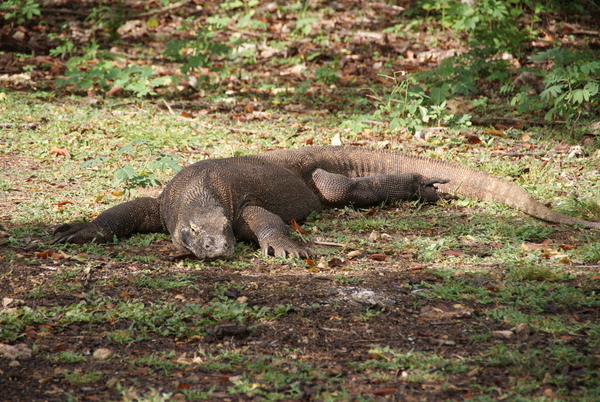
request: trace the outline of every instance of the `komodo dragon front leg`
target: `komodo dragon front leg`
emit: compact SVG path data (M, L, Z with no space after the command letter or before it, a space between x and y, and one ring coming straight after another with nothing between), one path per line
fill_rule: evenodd
M241 220L236 231L243 238L257 242L266 257L271 249L274 255L280 257L293 256L297 258L304 257L308 257L310 253L310 249L301 245L289 237L289 231L287 226L280 216L274 214L259 206L246 206L243 210L241 216Z
M323 202L332 206L339 206L352 205L360 207L388 201L403 200L420 200L428 202L435 202L441 199L434 184L446 184L449 180L434 178L426 178L419 174L410 173L402 174L381 174L363 177L350 178L343 175L331 173L321 169L316 169L312 174L312 180Z
M80 222L72 224L65 224L55 228L53 244L60 243L77 243L94 242L101 243L112 241L113 237L121 237L133 233L141 233L160 232L164 231L161 221L160 210L160 202L158 198L144 197L123 203L108 209L100 214L91 222Z

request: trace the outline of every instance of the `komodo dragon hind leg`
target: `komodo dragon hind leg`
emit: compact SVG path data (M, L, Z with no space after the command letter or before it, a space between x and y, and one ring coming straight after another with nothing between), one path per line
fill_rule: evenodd
M293 256L297 258L310 256L310 249L301 245L289 237L289 231L287 226L280 216L274 214L259 206L246 206L242 212L241 219L241 225L235 233L242 233L242 237L246 237L250 238L258 243L264 255L267 256L272 249L274 255L280 257Z
M96 219L91 222L80 222L72 224L65 224L56 228L54 232L54 239L52 244L63 243L84 243L89 242L104 243L112 240L115 236L120 237L135 233L142 233L159 232L163 231L160 214L160 203L158 198L144 197L123 203L108 209L100 214Z
M410 173L400 174L381 174L369 176L352 178L337 174L331 173L321 169L316 169L312 175L312 179L322 201L328 205L337 206L352 204L356 206L365 206L387 201L420 199L429 202L435 202L440 199L435 184L447 183L448 180L436 178L426 178L419 174Z

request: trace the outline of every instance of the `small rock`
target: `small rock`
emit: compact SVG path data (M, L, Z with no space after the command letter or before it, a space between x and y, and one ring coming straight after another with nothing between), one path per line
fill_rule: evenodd
M176 394L172 396L172 400L176 402L182 401L180 402L185 402L188 400L184 394L182 393L176 393Z
M114 377L113 377L106 381L106 387L110 389L116 388L115 387L118 381L118 378Z
M555 399L559 398L555 392L552 389L548 388L543 391L543 396L547 398Z
M358 256L361 255L362 251L356 250L352 251L351 251L346 254L346 258L350 259Z
M14 360L18 358L30 358L32 354L32 350L25 344L9 345L0 343L0 355L8 359Z
M109 349L105 348L99 348L93 352L93 358L97 360L104 361L111 357L113 355L113 351Z
M569 149L569 153L567 157L570 158L579 157L583 157L585 154L582 147L580 146L574 146L570 148Z
M499 331L492 331L492 337L494 338L511 339L514 335L514 333L512 331L508 330L501 330Z
M431 342L436 345L443 346L455 346L456 344L456 342L452 340L446 339L431 339Z
M331 140L331 145L337 146L342 145L342 142L340 134L338 132Z
M381 236L377 231L372 231L369 236L369 239L374 241L378 240Z
M192 384L200 383L202 379L201 377L195 374L193 374L187 377L187 382L188 382Z
M12 39L19 41L23 41L25 38L25 33L21 31L18 31L14 33L12 37L14 38Z
M528 334L532 332L532 330L530 326L526 323L518 323L512 330L517 334L521 334L523 333Z

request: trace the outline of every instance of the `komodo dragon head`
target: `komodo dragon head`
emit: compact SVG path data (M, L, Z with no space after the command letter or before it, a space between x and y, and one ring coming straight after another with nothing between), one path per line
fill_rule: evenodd
M201 206L196 205L192 208L183 209L178 218L175 229L172 233L172 240L175 246L188 251L196 255L199 259L230 258L234 256L235 237L230 220L228 219L224 209L218 206Z

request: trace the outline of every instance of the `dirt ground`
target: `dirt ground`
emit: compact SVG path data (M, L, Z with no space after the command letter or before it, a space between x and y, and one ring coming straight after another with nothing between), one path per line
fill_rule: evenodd
M485 353L496 344L513 344L524 350L547 346L553 335L538 332L518 334L510 340L493 338L483 342L473 342L473 334L510 329L508 324L488 319L480 314L484 306L476 300L457 302L423 297L424 285L444 280L425 271L426 266L409 252L378 257L376 244L340 265L333 256L344 253L333 248L324 265L291 265L250 255L239 257L248 263L243 269L229 261L217 261L192 270L177 258L178 252L167 239L159 238L146 246L115 244L103 246L109 255L89 255L85 265L72 258L40 258L38 253L47 252L51 227L46 223L39 223L40 234L10 242L8 231L16 227L10 215L17 205L36 197L23 184L5 192L0 209L3 229L0 247L3 253L13 255L0 266L0 286L2 297L14 300L6 308L27 306L32 308L73 305L91 298L101 298L109 302L135 300L150 303L158 301L203 304L219 296L246 302L251 306L275 308L279 305L290 305L288 313L267 322L222 322L208 329L209 335L180 339L152 333L148 339L127 345L114 344L103 334L132 326L125 320L95 324L30 325L16 344L25 344L32 353L9 364L9 360L0 359L0 401L64 401L67 393L79 401L127 400L115 386L116 382L141 390L152 388L173 393L173 400L186 400L181 390L208 390L215 387L210 400L251 400L250 394L229 394L230 379L245 373L242 367L212 372L192 363L199 357L225 350L243 350L246 356L279 355L313 364L324 376L277 390L284 394L296 386L303 390L300 399L309 400L325 390L337 392L341 383L354 399L415 401L465 400L478 394L478 389L497 387L499 396L516 381L505 368L485 364ZM403 380L410 367L399 367L386 378L375 381L354 368L352 364L379 358L370 351L373 345L387 346L405 352L435 354L452 361L481 356L481 366L461 373L444 373L445 366L432 367L429 374L442 373L445 380L409 382ZM127 363L139 357L161 352L173 352L173 360L185 363L164 371ZM170 290L141 287L134 282L142 275L149 278L185 275L190 285ZM2 171L12 171L12 180L35 167L35 162L3 154L0 160ZM72 385L63 372L75 370L103 373L103 379L91 385ZM597 320L597 310L557 306L547 314L567 314L582 320ZM87 359L77 364L59 363L49 357L69 350ZM470 280L474 286L488 287L492 292L496 285L490 276L473 275ZM131 257L154 256L156 261L121 262L116 256L125 251ZM91 357L95 350L109 348L118 359L98 360ZM576 391L579 372L575 364L565 372ZM404 207L388 206L374 214L393 213L401 220ZM582 339L575 334L564 338L575 347L584 343ZM321 219L338 218L343 212L332 210ZM215 292L221 285L232 285L222 295ZM50 289L33 297L36 289ZM471 212L453 209L466 217ZM538 393L553 389L549 384ZM345 275L345 282L338 280L340 273ZM338 379L332 383L321 378ZM470 250L481 254L486 250Z

